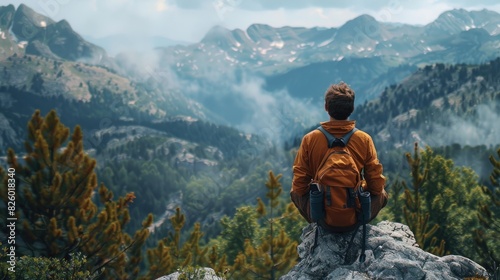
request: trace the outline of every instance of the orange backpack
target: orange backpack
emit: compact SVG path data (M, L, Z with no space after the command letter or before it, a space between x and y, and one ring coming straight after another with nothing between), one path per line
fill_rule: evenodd
M363 263L366 257L365 253L367 229L366 226L371 216L371 202L370 193L363 190L365 181L363 179L349 151L346 147L350 138L357 130L356 127L341 138L336 138L321 126L317 128L326 136L328 143L328 149L310 186L310 196L311 218L315 222L322 228L330 232L343 232L354 231L346 251L345 263L347 264L347 253L350 249L351 245L360 225L363 225L363 234L361 246L362 246L359 261ZM311 248L311 252L317 246L318 226L315 233L315 241Z
M315 176L313 182L319 184L320 191L323 193L324 217L317 222L324 228L333 232L344 232L354 230L359 220L358 215L361 209L361 207L358 196L358 192L362 182L361 174L356 165L352 156L346 147L350 138L357 130L356 127L341 138L336 138L320 126L318 129L326 136L329 148L323 159Z

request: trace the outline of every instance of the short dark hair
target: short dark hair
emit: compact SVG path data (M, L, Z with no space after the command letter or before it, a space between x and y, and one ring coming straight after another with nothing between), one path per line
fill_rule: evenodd
M332 84L328 89L325 94L325 106L327 109L329 115L333 118L337 120L346 120L351 114L354 110L355 93L345 82L341 82L337 84Z

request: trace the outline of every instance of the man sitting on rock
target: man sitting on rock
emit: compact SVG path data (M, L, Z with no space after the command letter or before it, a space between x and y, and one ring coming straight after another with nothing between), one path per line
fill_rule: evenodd
M314 178L320 167L327 152L329 152L328 141L324 134L319 130L313 130L304 136L294 162L293 169L293 179L291 193L291 198L300 213L309 223L313 222L310 211L310 189L309 184ZM371 215L370 220L376 217L379 212L387 203L388 195L384 189L386 180L383 174L383 168L377 157L377 153L374 144L370 135L363 131L356 129L349 139L345 147L353 159L358 171L363 170L364 179L366 183L364 191L368 191L371 196ZM335 137L342 137L355 128L355 120L348 120L348 118L354 110L354 105L355 93L345 82L331 85L325 93L325 109L328 113L330 117L329 121L321 123L322 128Z

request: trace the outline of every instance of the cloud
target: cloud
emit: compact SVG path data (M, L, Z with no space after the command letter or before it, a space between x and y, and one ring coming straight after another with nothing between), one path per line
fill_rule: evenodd
M268 91L264 89L265 80L245 71L219 67L216 71L208 65L197 70L197 78L181 76L174 70L164 66L160 67L159 57L151 55L129 56L127 63L131 69L142 69L147 80L149 75L157 82L161 83L165 92L177 92L197 102L202 104L212 112L212 121L216 123L228 124L245 132L263 136L275 143L281 144L285 141L290 139L298 133L302 133L304 129L318 123L322 118L327 120L327 113L310 100L300 100L293 98L286 90Z
M217 3L230 7L248 10L271 10L284 9L289 10L311 8L334 8L358 10L365 10L376 11L381 10L390 6L414 7L432 9L432 5L440 3L448 6L471 7L494 5L498 5L498 0L464 0L454 1L450 0L440 1L433 0L419 1L390 0L384 1L363 1L341 0L335 1L313 0L228 0L213 0L209 1L203 0L174 0L173 2L179 7L187 9L198 9L207 7L207 3Z
M104 1L90 0L23 0L22 2L39 12L49 16L55 20L67 19L76 31L80 34L99 38L119 34L136 34L161 36L180 41L198 42L213 25L220 25L230 29L246 29L249 25L257 23L266 24L276 27L289 26L312 27L337 27L362 14L368 14L380 21L416 24L426 24L436 19L440 13L454 8L479 9L486 8L500 12L500 4L495 0L485 0L481 1L461 0L455 2L450 0L440 1L433 0L413 1L394 0L374 1L359 1L345 0L335 1L313 0L306 1L302 0L179 0L108 0Z
M269 10L257 11L238 9L228 10L224 13L223 18L219 18L217 24L225 27L229 29L245 29L252 24L259 23L267 24L274 27L290 26L311 28L312 27L339 27L347 21L360 15L347 9L339 9L317 8L311 7L306 9L288 10L283 9L275 10Z
M157 0L156 5L156 11L161 12L165 11L169 9L169 7L166 0Z
M304 129L319 122L322 113L327 114L310 101L296 99L290 96L286 90L275 91L271 92L263 89L264 82L262 79L252 76L247 76L239 83L235 84L234 91L242 97L241 101L248 110L246 117L239 123L235 125L240 129L247 132L261 135L276 143L281 143L290 139L298 133L302 133Z
M449 117L450 122L448 126L434 125L433 133L429 135L428 139L429 144L433 146L441 146L450 145L456 143L465 146L465 145L474 146L484 145L489 146L495 146L499 144L500 134L500 129L495 125L500 118L499 110L500 108L500 104L496 103L486 104L478 105L476 109L476 115L471 118L465 119L461 117L453 115Z
M384 5L384 2L380 1L359 1L343 0L335 1L313 0L271 0L273 1L265 0L214 0L210 1L202 0L175 0L176 5L183 8L192 9L197 9L205 7L207 2L217 2L224 5L247 10L270 10L285 9L289 10L309 8L313 8L317 7L322 8L367 8L373 9L378 8Z
M320 16L322 18L327 19L329 18L325 15L325 14L323 9L321 8L316 8L315 10L319 17Z

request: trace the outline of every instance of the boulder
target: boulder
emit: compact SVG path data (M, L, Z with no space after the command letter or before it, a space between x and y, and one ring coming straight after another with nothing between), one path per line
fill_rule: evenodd
M210 280L223 280L222 278L218 277L213 269L209 268L198 268L198 269L190 271L186 271L182 272L184 278L181 279L189 279ZM181 277L181 272L176 272L169 275L158 278L155 280L177 280Z
M453 255L439 257L424 251L418 247L414 235L407 225L385 221L379 223L375 226L367 225L366 261L362 262L358 261L361 250L362 226L358 231L348 254L346 252L352 233L334 234L327 233L320 228L318 232L317 245L312 251L311 249L315 239L316 224L311 224L304 228L301 238L302 242L298 247L300 262L287 274L281 277L280 280L332 279L424 279L428 280L461 279L468 277L483 277L487 280L488 274L484 268L471 260L461 256Z

